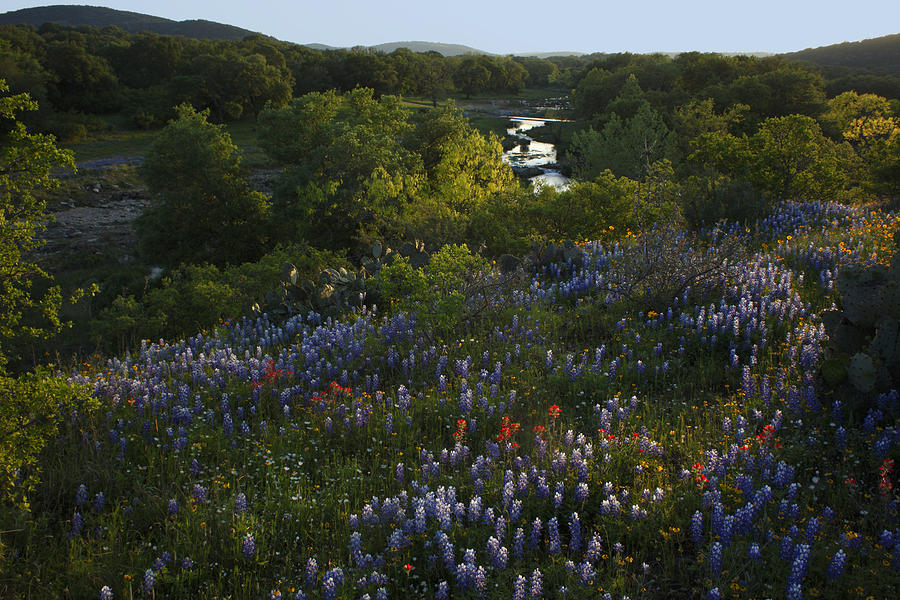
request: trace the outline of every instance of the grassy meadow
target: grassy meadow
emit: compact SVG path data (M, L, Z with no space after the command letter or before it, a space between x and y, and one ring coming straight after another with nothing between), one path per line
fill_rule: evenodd
M506 275L493 271L476 302L488 307L445 338L418 317L372 306L334 321L312 314L284 322L248 317L180 341L146 341L139 351L71 372L70 381L88 387L99 406L76 407L41 459L42 484L30 497L30 513L3 512L0 524L0 595L4 598L395 598L896 598L900 587L900 538L895 460L899 458L898 393L862 395L827 388L818 373L826 335L817 314L833 303L835 277L844 264L889 262L898 216L875 208L822 203L786 203L751 227L726 226L710 231L631 235L618 242L585 242L579 257ZM665 249L677 249L681 264L713 259L714 269L658 306L627 291L645 283L628 278ZM714 260L726 248L737 249L729 260Z

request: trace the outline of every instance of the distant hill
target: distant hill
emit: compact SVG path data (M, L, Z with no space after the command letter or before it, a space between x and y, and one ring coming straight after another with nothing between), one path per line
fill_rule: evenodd
M39 27L45 23L54 23L67 26L80 26L85 25L99 27L115 26L132 33L145 31L165 35L179 35L192 38L237 41L256 32L229 25L203 20L193 20L177 21L139 13L92 6L56 5L23 9L0 14L0 25L28 24Z
M568 51L557 51L553 52L521 52L513 53L513 56L526 57L531 57L545 59L554 57L583 56L586 54L582 52Z
M900 33L854 42L846 42L789 53L781 55L791 60L806 61L825 67L841 67L860 68L900 75Z
M406 41L402 42L393 42L376 45L371 47L373 50L390 53L399 48L408 48L411 52L422 53L431 51L435 51L445 56L454 56L472 54L491 55L491 53L471 47L463 45L420 41Z

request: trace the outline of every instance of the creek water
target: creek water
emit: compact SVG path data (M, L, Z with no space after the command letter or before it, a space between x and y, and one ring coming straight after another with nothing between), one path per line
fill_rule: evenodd
M565 189L570 183L570 179L561 173L557 161L557 152L555 146L550 143L536 141L526 134L531 129L542 126L551 121L560 121L555 119L523 117L509 117L514 126L507 129L509 135L519 138L523 143L516 146L504 153L504 160L515 169L530 168L540 169L541 173L529 178L536 188L546 185L550 185L558 189Z

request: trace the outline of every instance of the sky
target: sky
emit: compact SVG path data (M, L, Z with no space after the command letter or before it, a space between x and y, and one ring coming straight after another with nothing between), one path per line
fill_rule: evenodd
M295 43L319 43L341 47L401 41L426 41L467 45L487 52L501 54L566 51L583 52L675 52L696 50L706 52L789 52L807 48L900 33L900 0L758 0L738 3L732 0L589 0L493 2L489 0L263 0L241 1L217 0L87 0L80 3L150 14L175 20L202 19L226 23ZM30 1L0 0L0 12L53 4L54 0Z

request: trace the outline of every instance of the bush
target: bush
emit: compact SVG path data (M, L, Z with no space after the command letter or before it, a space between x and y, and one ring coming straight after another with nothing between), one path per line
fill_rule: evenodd
M97 407L96 401L92 400L87 386L69 385L64 379L51 375L48 370L41 370L15 378L0 376L0 439L0 503L9 504L26 511L29 506L29 494L34 491L40 481L39 456L46 443L54 438L64 417L76 411L93 410Z
M254 303L263 301L268 292L275 290L281 281L283 265L288 261L295 265L301 278L315 279L325 267L340 268L350 266L342 254L312 249L300 243L277 248L256 262L250 262L221 269L211 264L183 265L166 274L158 284L148 289L140 299L130 295L116 297L110 307L103 310L91 325L93 338L99 343L122 350L135 345L141 339L171 338L195 334L199 331L212 328L227 319L236 318L249 313Z
M489 265L485 259L470 252L467 246L463 245L446 245L432 255L429 263L423 268L413 268L407 257L401 257L380 269L378 284L381 295L390 302L392 309L416 314L421 324L434 335L439 337L454 334L465 320L476 315L484 306L475 299L485 298L484 290L488 284L486 275L489 271Z

